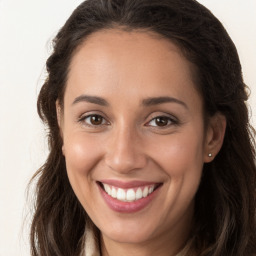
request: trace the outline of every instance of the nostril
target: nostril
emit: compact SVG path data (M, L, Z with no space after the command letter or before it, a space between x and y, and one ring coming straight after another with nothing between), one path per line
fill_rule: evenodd
M128 173L132 171L139 170L146 167L146 163L147 163L146 157L142 154L141 154L134 152L117 152L117 154L115 155L110 155L106 156L105 161L106 164L111 170L122 173Z

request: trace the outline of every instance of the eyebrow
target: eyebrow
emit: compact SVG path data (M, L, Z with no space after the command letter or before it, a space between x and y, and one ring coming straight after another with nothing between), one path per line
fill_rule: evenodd
M182 101L172 97L167 96L163 96L161 97L152 97L142 100L142 105L145 106L150 106L162 104L167 103L176 103L181 105L188 109L188 106ZM76 97L72 104L73 105L82 102L87 102L103 106L109 106L109 104L106 100L102 98L97 96L81 95L77 97Z
M100 97L94 96L85 95L81 95L81 96L75 98L75 99L72 104L72 105L76 104L80 102L87 102L103 106L109 106L109 103L104 99Z
M142 105L146 106L150 106L162 104L167 103L175 103L179 104L183 106L187 109L188 109L188 106L182 101L172 97L166 96L162 97L153 97L145 99L142 101Z

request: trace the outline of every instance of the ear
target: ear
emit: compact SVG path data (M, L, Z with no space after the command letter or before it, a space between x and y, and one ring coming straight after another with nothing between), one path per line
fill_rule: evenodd
M63 141L63 118L62 114L63 115L61 106L59 102L59 100L57 100L55 106L56 104L56 108L57 118L59 128L60 134L62 138ZM64 141L62 147L62 152L65 157L65 154Z
M226 118L223 114L219 113L217 113L212 117L210 117L207 128L205 141L204 162L206 163L211 162L221 149L223 143L226 127Z

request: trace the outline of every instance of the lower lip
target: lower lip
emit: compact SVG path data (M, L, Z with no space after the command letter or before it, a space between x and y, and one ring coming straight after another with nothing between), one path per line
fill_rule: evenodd
M132 213L137 212L143 209L151 203L160 188L157 189L147 196L148 197L142 198L133 202L126 202L120 201L114 198L113 198L105 192L105 190L99 185L100 192L107 205L113 210L117 212L124 213Z

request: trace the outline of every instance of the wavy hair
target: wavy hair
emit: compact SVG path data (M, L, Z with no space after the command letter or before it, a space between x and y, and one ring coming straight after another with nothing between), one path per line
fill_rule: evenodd
M37 172L33 178L37 178L35 209L31 227L31 255L36 256L75 256L80 254L82 250L82 238L89 218L73 192L66 173L65 160L62 154L62 141L58 124L55 103L57 99L63 105L63 98L71 60L77 49L90 34L105 29L119 28L125 30L141 30L154 32L178 45L184 55L195 67L194 75L197 80L197 85L203 99L206 119L219 111L226 117L227 125L223 146L216 158L210 163L204 165L202 181L196 195L195 224L193 231L193 247L196 251L197 256L240 256L256 253L256 199L255 132L249 122L246 101L248 97L247 88L243 81L240 63L236 48L223 26L209 10L194 0L87 0L76 9L60 30L53 41L53 51L47 62L47 68L48 76L40 91L37 104L39 116L48 128L49 155L45 163Z

